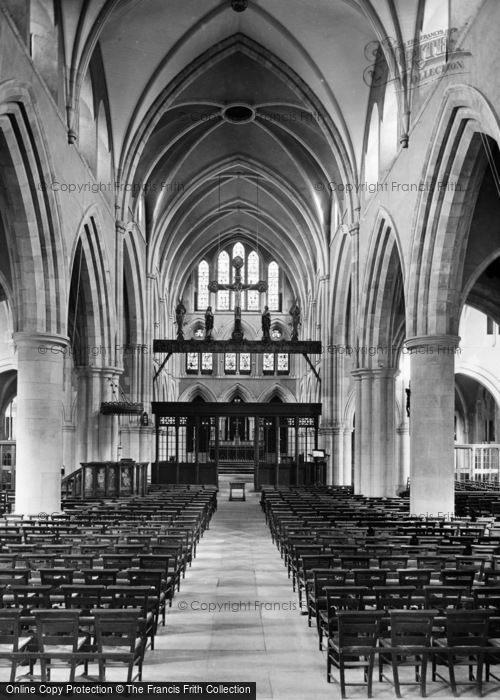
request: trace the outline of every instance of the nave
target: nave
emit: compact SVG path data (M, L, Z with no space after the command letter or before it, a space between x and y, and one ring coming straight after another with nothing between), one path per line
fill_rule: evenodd
M309 627L304 603L299 609L298 597L278 549L272 540L258 501L260 493L249 492L246 502L230 501L223 482L218 497L218 508L200 545L197 556L181 590L167 614L167 626L160 629L156 649L147 656L143 676L145 680L256 682L258 700L312 698L323 700L340 697L339 685L326 682L326 651L318 651L318 639L314 623ZM453 697L450 689L442 682L431 683L429 668L427 682L427 696L448 700ZM379 683L375 670L373 696L382 700L395 697L394 689L389 682ZM366 687L347 687L347 698L366 698ZM460 697L465 699L477 697L476 689L459 686ZM419 697L419 687L403 686L402 697ZM498 691L498 682L483 685L485 696ZM402 682L412 678L407 668L400 673ZM457 670L457 680L464 680L464 668ZM351 670L349 680L361 680ZM383 503L379 503L379 514L384 508ZM338 678L338 669L332 672Z

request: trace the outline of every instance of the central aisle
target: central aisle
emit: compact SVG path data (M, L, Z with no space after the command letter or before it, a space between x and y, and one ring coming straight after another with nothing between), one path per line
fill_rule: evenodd
M318 650L316 630L307 626L307 616L299 614L297 598L277 549L273 544L259 502L260 493L247 492L247 501L228 501L227 483L222 482L218 498L218 509L198 547L197 556L167 614L166 627L160 627L155 642L156 650L147 650L143 674L143 681L202 682L227 681L257 683L257 700L336 700L341 697L339 685L326 683L326 654ZM373 697L379 700L394 700L393 686L388 683L379 684L375 672ZM445 685L428 683L428 694L440 700L451 700L452 694ZM366 687L349 687L346 692L351 700L365 700ZM477 697L473 689L461 687L461 700ZM419 698L417 687L404 687L404 697Z
M159 628L155 651L146 653L143 680L172 681L256 681L258 700L295 698L302 700L307 697L323 700L336 695L336 689L326 683L326 659L318 650L315 630L307 628L307 617L298 613L298 602L277 549L272 543L258 500L259 494L247 493L247 501L228 501L228 490L221 490L217 512L198 547L197 556L168 612L166 628Z

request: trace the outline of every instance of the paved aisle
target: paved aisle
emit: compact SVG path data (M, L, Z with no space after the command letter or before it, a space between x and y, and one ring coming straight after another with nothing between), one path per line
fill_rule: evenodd
M257 700L275 699L286 700L337 700L340 696L339 686L326 683L326 657L318 650L316 631L307 627L307 617L298 613L297 600L277 549L273 544L258 502L259 494L247 493L247 502L227 501L228 493L223 489L219 494L218 510L198 547L198 554L167 615L167 626L159 629L155 652L147 651L143 680L172 681L257 681ZM394 697L392 687L375 683L373 697L387 700ZM428 695L443 700L451 696L444 689L428 683ZM348 698L366 698L366 688L348 688ZM404 688L404 697L419 698L417 688ZM461 698L476 697L469 689L461 688Z

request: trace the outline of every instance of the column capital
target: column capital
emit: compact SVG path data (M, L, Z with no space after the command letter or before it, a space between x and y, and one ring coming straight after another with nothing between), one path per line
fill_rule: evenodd
M392 378L396 377L399 373L399 369L391 367L372 368L368 367L364 367L351 370L351 374L355 380L365 379L368 378L372 379L381 378Z
M460 338L458 335L444 334L438 334L436 335L426 335L407 338L404 342L405 348L409 351L408 354L418 353L418 349L423 348L425 353L448 354L455 353L460 343Z
M40 355L48 354L52 351L53 354L64 353L64 349L69 345L69 337L58 334L53 334L34 331L18 331L13 334L13 341L16 347L22 346L26 347L38 345L38 351Z

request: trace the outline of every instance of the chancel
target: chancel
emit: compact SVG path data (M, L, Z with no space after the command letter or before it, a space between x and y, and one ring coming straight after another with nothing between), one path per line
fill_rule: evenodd
M474 683L477 693L499 694L493 676L498 659L497 601L500 498L500 45L500 3L495 0L133 0L4 0L0 5L0 505L0 628L10 651L0 654L0 683L30 673L31 680L86 679L125 681L257 682L256 698L332 698L327 680L367 684L360 692L385 697L388 677L400 666L403 684L416 676L390 645L388 629L405 631L401 608L418 622L424 651L418 659L419 692L447 698L443 680ZM347 660L341 646L364 618L368 653ZM468 669L452 651L458 624L475 631ZM329 588L370 588L371 595L351 592L357 610L345 610ZM126 667L115 669L106 640L126 647ZM63 634L56 647L75 651L51 660L50 624ZM445 581L467 590L443 598ZM246 600L260 604L233 614Z

